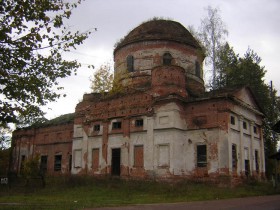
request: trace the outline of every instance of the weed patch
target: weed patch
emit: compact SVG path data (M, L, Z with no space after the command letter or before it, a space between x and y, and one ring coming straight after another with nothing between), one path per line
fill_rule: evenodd
M251 196L255 196L276 194L280 193L280 189L274 189L270 183L260 182L252 182L236 187L229 188L227 187L219 187L214 184L185 181L174 183L150 181L128 180L113 178L96 178L87 176L83 177L79 176L67 176L63 177L52 177L46 178L46 185L44 189L36 185L32 188L27 188L18 182L19 186L16 183L9 189L0 188L0 209L38 209L38 205L42 209L78 209L94 207L113 206L154 203L175 202L181 202L205 200L222 199Z

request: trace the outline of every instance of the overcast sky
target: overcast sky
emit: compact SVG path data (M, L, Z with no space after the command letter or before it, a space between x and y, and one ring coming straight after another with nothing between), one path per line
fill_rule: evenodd
M71 20L68 24L74 29L82 31L89 29L97 28L97 32L93 33L87 41L74 52L67 54L68 58L76 59L84 64L78 71L77 76L73 76L60 80L60 84L65 88L63 93L67 94L66 98L61 99L54 103L50 103L44 110L47 111L47 118L53 118L63 114L74 112L76 104L81 100L84 93L90 92L90 82L89 77L93 74L93 70L87 68L85 64L91 64L97 68L104 63L113 61L113 54L114 44L131 30L143 22L155 17L159 17L168 18L178 22L187 27L191 25L196 29L200 26L201 21L207 14L205 8L209 5L219 8L221 17L225 24L229 32L227 40L234 49L235 52L243 56L249 46L263 59L261 64L267 70L265 83L269 83L272 79L274 87L278 90L278 95L280 95L280 73L277 65L280 59L280 0L274 0L197 0L193 1L185 0L85 0L73 13Z

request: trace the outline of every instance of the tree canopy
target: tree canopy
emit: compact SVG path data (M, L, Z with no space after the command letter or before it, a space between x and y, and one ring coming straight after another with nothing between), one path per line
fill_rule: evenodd
M277 92L274 88L272 84L266 84L264 79L266 72L265 67L261 65L261 58L253 50L249 48L246 52L243 57L241 57L235 53L232 47L231 48L228 43L222 46L218 52L216 64L217 68L218 75L216 79L217 88L227 88L245 86L249 86L252 90L265 116L263 124L263 132L265 144L266 171L269 178L272 174L273 166L274 162L268 158L276 152L278 138L272 131L272 127L276 122L280 115L280 102L279 97L276 96Z
M107 93L112 90L113 82L113 74L111 70L111 67L109 63L99 66L101 67L95 72L90 80L91 82L91 87L90 87L92 91L98 93L103 93L101 94Z
M19 116L23 117L27 120L37 117L41 117L43 113L40 107L45 105L49 102L57 99L62 95L58 92L63 88L59 86L58 79L66 77L80 67L80 63L75 60L68 60L64 59L64 53L76 48L76 46L81 44L89 37L90 31L83 32L73 31L65 25L65 21L70 18L72 11L82 2L79 0L73 3L69 3L63 0L25 0L21 1L15 0L0 1L0 127L11 122L16 122Z

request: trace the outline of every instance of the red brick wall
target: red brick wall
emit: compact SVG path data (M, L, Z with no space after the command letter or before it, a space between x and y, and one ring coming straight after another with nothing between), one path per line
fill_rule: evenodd
M13 132L13 148L14 152L13 161L13 167L16 172L19 172L19 168L20 154L18 151L23 150L28 152L24 154L28 157L34 157L37 153L39 156L44 155L48 156L47 174L53 174L70 173L70 165L69 165L72 152L72 144L73 128L73 124L71 123L69 124L59 125L46 127L42 128L22 130L17 130ZM62 157L61 171L55 172L54 169L54 156L61 153Z

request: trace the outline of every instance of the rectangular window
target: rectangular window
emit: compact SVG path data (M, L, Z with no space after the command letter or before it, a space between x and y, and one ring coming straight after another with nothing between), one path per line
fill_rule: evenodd
M143 158L144 159L143 153L144 155L143 149L143 145L136 145L138 146L134 146L134 167L136 167L143 168L144 164Z
M254 133L257 134L257 127L255 126L252 128L254 129Z
M82 150L75 150L74 153L74 166L75 168L79 168L82 167Z
M247 124L244 120L243 123L243 129L247 130Z
M96 148L92 150L92 169L95 171L97 171L99 167L99 148Z
M43 175L44 174L47 172L47 164L48 156L44 155L45 156L41 156L40 165L40 171Z
M71 171L72 165L72 155L69 155L69 171Z
M244 161L245 171L245 175L248 177L250 174L250 169L249 154L249 150L246 146L244 149Z
M235 171L236 171L237 167L237 152L236 145L234 144L232 144L232 170Z
M122 125L122 123L120 122L113 122L112 127L112 129L121 129Z
M63 155L55 155L54 166L54 171L61 171L62 156Z
M95 126L94 124L94 131L100 131L100 124L96 124Z
M259 173L259 157L258 150L255 150L255 162L256 172Z
M143 119L137 119L135 122L135 127L143 127Z
M22 173L24 168L24 164L26 156L24 155L21 156L20 169L20 173Z
M235 125L235 117L233 116L231 116L230 120L232 125Z
M158 158L158 166L161 167L169 167L170 156L169 155L169 145L159 145L159 148L158 153L159 151Z
M207 165L207 149L206 145L197 145L197 167L206 167Z

